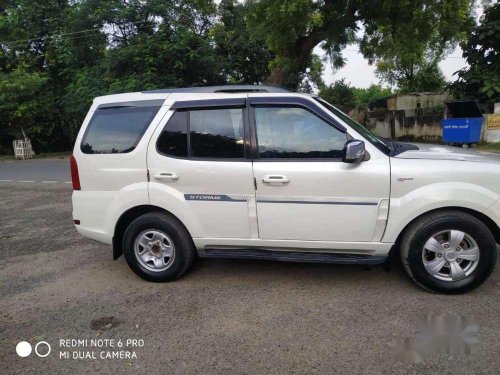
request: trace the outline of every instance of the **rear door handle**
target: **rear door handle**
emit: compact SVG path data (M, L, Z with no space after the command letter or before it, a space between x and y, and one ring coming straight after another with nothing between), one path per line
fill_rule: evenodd
M287 176L283 175L265 175L262 180L263 183L267 185L280 186L288 184L290 180Z
M154 177L157 181L158 180L169 182L174 182L178 180L179 178L179 176L174 172L160 172L156 174L155 173Z

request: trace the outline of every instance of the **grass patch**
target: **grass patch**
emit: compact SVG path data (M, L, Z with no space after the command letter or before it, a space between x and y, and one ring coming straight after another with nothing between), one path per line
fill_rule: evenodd
M478 149L485 150L493 150L500 151L500 142L496 143L479 143L477 146Z

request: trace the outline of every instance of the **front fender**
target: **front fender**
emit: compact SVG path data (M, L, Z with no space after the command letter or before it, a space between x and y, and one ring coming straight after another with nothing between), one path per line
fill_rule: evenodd
M395 242L397 238L406 226L416 218L427 212L438 209L450 207L458 207L465 208L484 213L499 200L500 196L496 193L488 189L471 183L451 182L443 182L424 186L414 190L398 198L391 197L390 201L389 216L388 221L382 242Z

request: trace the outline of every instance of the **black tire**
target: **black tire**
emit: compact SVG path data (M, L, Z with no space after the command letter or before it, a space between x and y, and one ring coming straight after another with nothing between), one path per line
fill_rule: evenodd
M461 294L479 287L490 275L495 267L497 255L497 245L493 235L486 225L475 217L463 212L450 210L431 213L419 219L410 225L402 236L400 251L401 261L407 273L416 284L428 291L449 294ZM473 238L479 249L479 260L474 270L467 276L459 280L440 280L433 276L426 270L422 256L426 242L437 233L448 230L460 230Z
M145 214L132 221L125 231L123 241L123 252L126 260L130 268L139 276L147 281L158 282L163 282L174 281L183 275L190 267L195 257L196 252L194 244L189 234L182 224L176 218L164 213L155 212ZM143 266L136 257L134 249L134 245L137 237L146 230L157 230L166 234L171 240L174 246L175 255L171 264L167 269L159 271L153 271Z

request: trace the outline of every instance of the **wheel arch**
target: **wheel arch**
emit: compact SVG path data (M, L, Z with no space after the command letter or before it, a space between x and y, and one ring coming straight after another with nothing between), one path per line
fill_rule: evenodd
M497 243L500 244L500 227L489 217L483 213L472 209L463 207L455 206L451 206L447 207L443 207L427 211L421 214L410 221L403 229L398 236L395 243L397 248L399 249L400 242L405 233L411 225L425 216L436 212L455 211L466 213L476 218L486 225L493 235Z
M177 221L181 225L182 225L189 235L191 236L190 232L178 217L172 213L165 209L157 206L151 205L138 205L140 206L135 206L123 212L117 221L114 230L112 242L113 254L113 260L117 259L123 254L122 247L123 237L127 227L132 221L141 216L148 213L158 212L169 216Z

